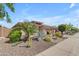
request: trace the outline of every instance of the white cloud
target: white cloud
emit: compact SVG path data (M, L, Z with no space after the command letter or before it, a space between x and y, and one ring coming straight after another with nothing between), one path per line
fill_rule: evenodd
M70 4L69 8L71 8L75 6L75 3L71 3L73 4Z

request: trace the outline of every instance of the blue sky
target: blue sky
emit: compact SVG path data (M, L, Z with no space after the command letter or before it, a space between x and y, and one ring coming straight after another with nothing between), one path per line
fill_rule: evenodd
M79 4L67 3L16 3L15 5L14 3L15 11L17 12L13 13L6 7L6 9L9 13L11 17L12 21L12 23L8 23L5 21L0 21L0 24L6 27L10 28L18 22L27 21L38 21L42 22L47 25L53 26L57 26L57 25L65 23L69 24L70 23L77 27L79 27Z

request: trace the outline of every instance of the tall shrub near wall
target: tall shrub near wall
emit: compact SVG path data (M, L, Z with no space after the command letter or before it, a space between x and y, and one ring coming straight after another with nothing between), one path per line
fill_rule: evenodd
M9 34L10 42L14 43L20 41L21 35L21 31L19 30L14 30Z

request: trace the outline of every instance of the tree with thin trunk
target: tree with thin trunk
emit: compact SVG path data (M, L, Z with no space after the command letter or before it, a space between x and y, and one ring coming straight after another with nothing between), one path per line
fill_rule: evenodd
M30 36L34 34L32 33L36 33L37 29L35 25L33 23L27 22L21 22L17 24L12 28L14 29L18 29L22 30L26 33L28 37L26 39L27 42L28 41L28 43L27 47L31 47L32 45L32 38ZM27 39L28 39L28 40L27 40Z

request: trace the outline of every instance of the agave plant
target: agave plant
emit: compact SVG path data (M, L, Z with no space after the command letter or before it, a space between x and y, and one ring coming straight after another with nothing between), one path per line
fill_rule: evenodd
M7 22L11 22L11 19L9 13L7 12L5 7L7 6L14 14L15 10L15 7L14 9L13 3L3 3L5 4L1 3L0 4L0 19L4 20L5 17Z

